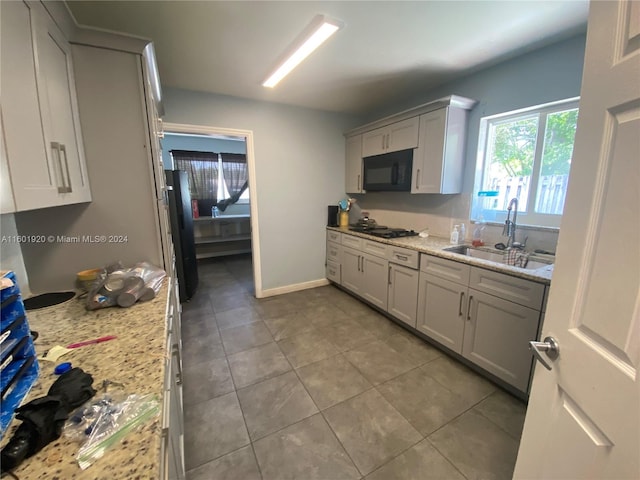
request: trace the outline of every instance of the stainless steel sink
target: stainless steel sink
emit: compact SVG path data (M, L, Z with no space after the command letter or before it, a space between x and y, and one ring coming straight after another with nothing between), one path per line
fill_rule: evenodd
M499 263L504 263L504 254L501 252L482 249L465 246L455 246L457 247L444 248L445 251L457 254L491 261ZM528 270L534 270L540 268L546 267L553 264L553 262L549 262L538 258L533 258L530 256L525 269Z

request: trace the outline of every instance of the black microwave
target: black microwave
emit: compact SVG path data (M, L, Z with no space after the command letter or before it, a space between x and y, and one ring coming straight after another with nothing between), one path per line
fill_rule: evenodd
M411 183L413 156L413 149L405 150L367 157L363 158L364 180L363 185L363 189L367 191L411 191Z

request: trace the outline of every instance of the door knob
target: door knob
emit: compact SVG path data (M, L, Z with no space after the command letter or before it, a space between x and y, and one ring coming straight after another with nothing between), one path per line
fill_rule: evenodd
M559 354L559 344L553 337L547 336L543 342L533 341L529 341L529 347L535 357L546 369L551 370L552 368L547 362L541 353L544 352L551 360L555 360Z

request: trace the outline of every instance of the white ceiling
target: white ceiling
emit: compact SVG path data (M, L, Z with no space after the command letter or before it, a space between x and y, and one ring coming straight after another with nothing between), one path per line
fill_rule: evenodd
M341 112L366 113L397 100L406 98L492 64L585 31L588 11L588 0L540 1L351 1L329 2L305 1L67 1L78 23L143 36L154 40L162 87L175 87ZM274 89L263 88L260 84L273 69L282 53L319 12L341 20L345 26Z

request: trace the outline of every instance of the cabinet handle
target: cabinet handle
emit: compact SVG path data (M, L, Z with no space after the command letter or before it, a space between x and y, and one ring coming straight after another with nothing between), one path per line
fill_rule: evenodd
M361 270L364 275L364 257L360 257L362 258L362 265Z
M392 285L391 277L391 273L392 269L391 264L388 268L388 284L391 285Z
M473 298L473 297L471 294L469 297L467 315L467 320L471 320L471 306Z
M360 191L361 187L360 186L360 180L361 176L362 175L358 174L357 179L357 191Z
M174 344L172 354L176 356L176 362L178 367L178 371L176 374L176 384L178 385L182 385L182 371L181 360L179 356L178 344Z
M164 138L163 119L159 117L157 118L158 126L158 130L157 134L158 138Z
M386 135L383 134L382 139L381 149L384 150L385 148L385 139Z
M56 176L56 170L59 171L60 178L55 178L56 184L58 185L57 190L58 188L58 193L66 193L66 186L64 182L64 176L61 158L60 153L60 144L56 142L51 142L51 150L54 157L54 161L57 161L57 165L58 169L54 164L54 176ZM58 180L62 181L62 186L60 186Z
M72 191L71 179L69 170L68 159L66 150L66 146L64 144L60 144L59 149L60 152L64 154L64 160L67 177L68 184L65 189L66 194L67 193L71 193Z
M462 308L464 297L464 292L460 292L459 312L459 316L461 316L463 315Z
M360 258L362 258L358 255L357 264L357 268L359 273L361 271L360 268Z
M396 253L396 258L397 258L404 261L408 261L408 257L406 256L401 255L397 254Z
M417 169L416 178L416 183L415 187L417 191L419 188L419 183L420 169Z

